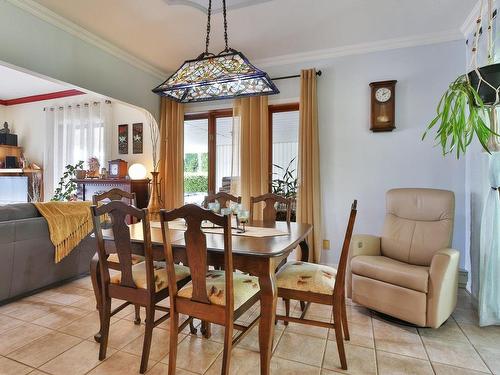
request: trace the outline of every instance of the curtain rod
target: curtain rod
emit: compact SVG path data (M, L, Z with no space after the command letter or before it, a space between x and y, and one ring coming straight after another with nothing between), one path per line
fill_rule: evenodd
M300 74L298 74L296 75L283 76L281 77L271 78L272 81L288 79L295 78L300 78ZM320 70L316 72L317 77L322 75L322 71Z
M93 102L84 102L83 104L79 103L75 104L69 104L61 106L55 106L45 107L44 106L43 111L45 111L48 109L52 109L52 110L57 108L62 109L66 106L66 107L71 108L72 106L79 107L82 105L87 106L90 104L96 105L101 103L103 103L99 101L95 101ZM111 104L111 101L109 100L105 100L104 103L107 104Z

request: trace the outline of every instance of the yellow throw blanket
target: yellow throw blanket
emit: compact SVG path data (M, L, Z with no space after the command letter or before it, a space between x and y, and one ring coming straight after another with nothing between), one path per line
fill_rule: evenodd
M55 247L55 262L58 263L74 249L93 229L93 225L90 207L92 202L44 202L42 203L34 203L37 209L47 221L51 240Z

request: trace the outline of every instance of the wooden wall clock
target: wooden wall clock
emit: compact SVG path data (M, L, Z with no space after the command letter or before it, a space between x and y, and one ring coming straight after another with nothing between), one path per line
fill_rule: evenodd
M370 129L374 132L385 132L395 130L395 92L396 80L390 80L388 81L370 82L371 92L371 125Z

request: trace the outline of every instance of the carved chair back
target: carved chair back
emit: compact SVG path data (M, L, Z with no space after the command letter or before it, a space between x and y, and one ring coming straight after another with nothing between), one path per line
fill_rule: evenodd
M218 201L222 209L228 207L228 202L234 202L240 204L242 199L240 195L237 197L231 194L223 192L218 192L220 193L213 194L211 193L206 196L203 203L203 207L208 208L208 203Z
M263 220L268 223L275 223L277 211L275 205L276 203L280 203L286 205L286 219L287 223L290 223L291 217L291 211L292 199L288 198L275 194L271 193L267 193L260 196L250 198L250 219L254 219L254 207L256 203L262 202L266 203L263 209Z
M155 292L153 257L151 240L150 225L147 209L138 209L119 200L112 200L112 201L99 207L94 205L91 207L93 219L95 236L98 244L98 250L99 262L104 283L108 285L110 281L109 268L118 269L121 273L120 287L133 288L137 287L133 279L132 272L132 257L133 249L130 237L130 229L125 221L127 216L137 219L141 221L144 241L144 252L145 258L147 290L151 292ZM101 219L103 215L107 215L111 220L111 226L110 230L113 236L114 247L118 256L119 262L118 267L111 267L107 259L107 253L103 236L103 229L101 225ZM140 246L138 243L133 246Z
M170 296L175 299L177 295L177 289L175 281L174 264L174 257L169 233L168 222L179 219L184 219L186 223L186 230L184 234L186 254L188 265L190 269L193 289L191 301L194 306L198 304L210 305L211 304L207 290L207 283L206 278L208 269L206 236L201 227L203 222L207 221L223 228L224 254L225 286L225 303L226 317L232 314L234 305L233 286L233 266L231 232L231 215L222 216L193 204L188 204L179 208L169 211L165 210L161 210L161 221L165 252L167 263L167 271L169 279Z

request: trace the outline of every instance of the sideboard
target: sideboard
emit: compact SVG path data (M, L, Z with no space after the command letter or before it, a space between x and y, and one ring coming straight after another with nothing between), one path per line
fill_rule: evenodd
M137 202L137 208L147 208L149 197L149 179L140 180L122 179L100 179L96 178L92 179L88 178L86 179L76 179L72 180L77 184L77 196L78 200L91 201L93 195L102 193L110 190L113 188L117 188L132 193L136 192Z

